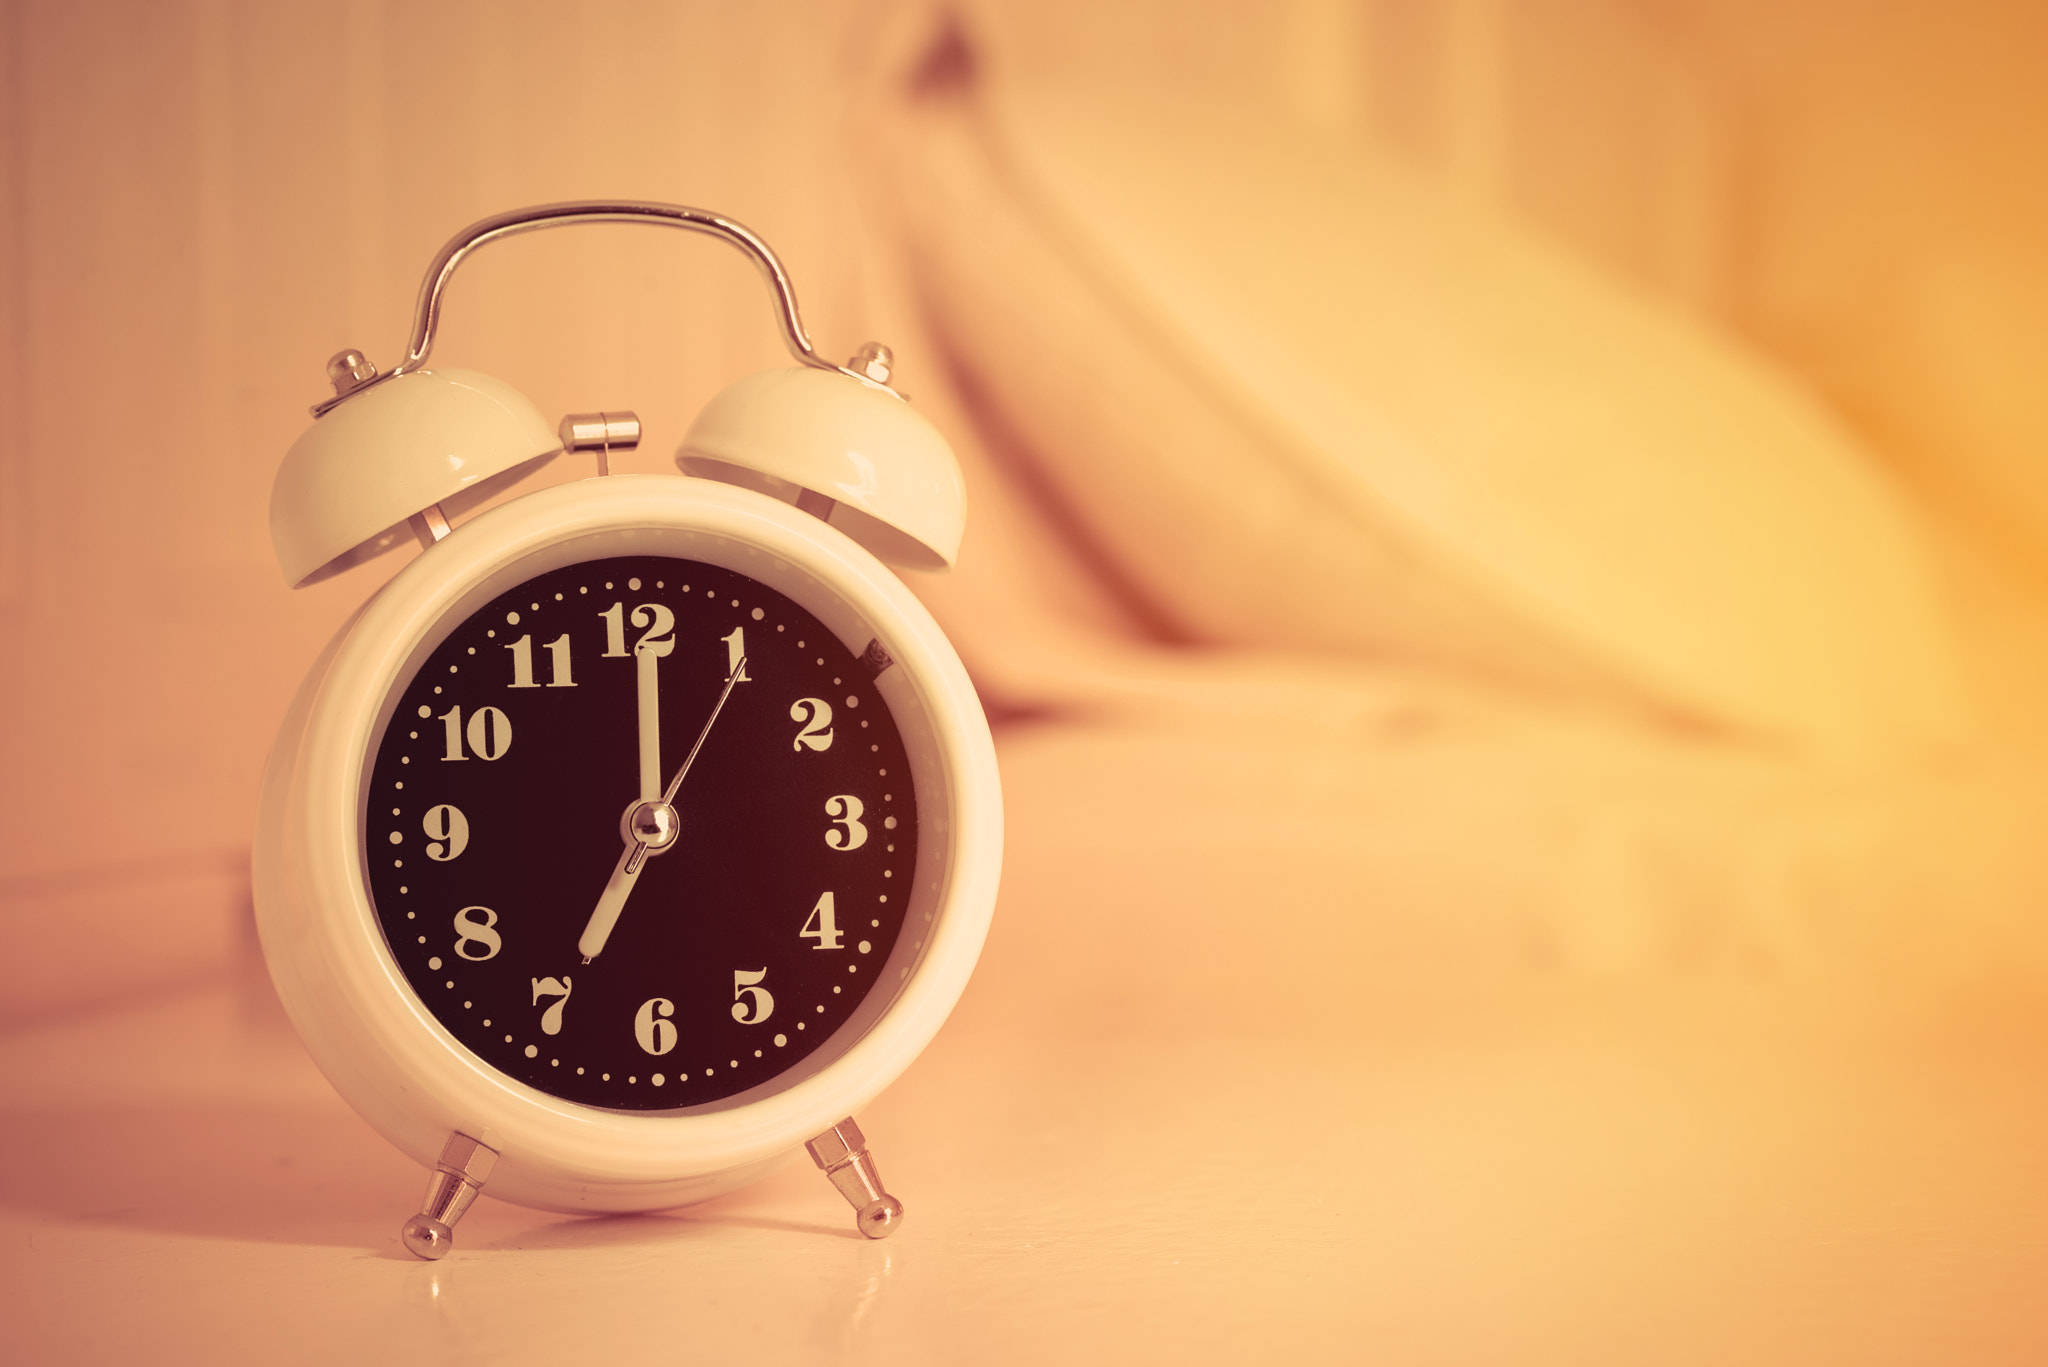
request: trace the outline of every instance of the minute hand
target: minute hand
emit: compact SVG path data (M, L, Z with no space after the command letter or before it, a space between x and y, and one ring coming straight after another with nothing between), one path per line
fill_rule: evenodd
M577 944L585 964L601 953L649 856L663 852L673 844L679 831L672 802L737 682L743 677L744 656L728 677L718 699L681 766L657 802L641 802L628 815L626 845Z
M746 657L742 656L730 674L710 714L677 772L665 789L662 799L663 804L672 804L682 783L720 714L736 683L743 680Z

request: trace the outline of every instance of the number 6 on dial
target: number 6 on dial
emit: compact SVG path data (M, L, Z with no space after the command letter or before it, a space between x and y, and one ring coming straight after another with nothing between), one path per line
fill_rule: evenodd
M655 997L643 1003L634 1017L634 1029L637 1042L646 1053L658 1056L671 1051L676 1045L678 1034L676 1026L667 1018L673 1015L674 1005L668 998Z

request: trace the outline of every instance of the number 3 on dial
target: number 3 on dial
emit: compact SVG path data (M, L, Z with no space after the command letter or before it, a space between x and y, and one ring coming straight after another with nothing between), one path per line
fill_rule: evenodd
M825 835L825 842L830 848L843 852L854 850L864 845L868 837L867 826L859 819L864 813L864 805L859 798L852 795L836 795L827 799L824 808L827 815L833 819L833 826L846 829L828 829Z

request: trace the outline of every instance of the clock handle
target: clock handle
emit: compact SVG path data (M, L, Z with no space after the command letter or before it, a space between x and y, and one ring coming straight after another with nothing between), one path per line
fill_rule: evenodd
M903 1204L885 1190L858 1124L849 1116L805 1145L817 1166L825 1172L835 1187L856 1211L856 1224L862 1234L872 1239L886 1238L903 1222Z
M452 1229L476 1198L499 1157L498 1152L459 1131L451 1134L440 1155L419 1212L409 1219L402 1228L402 1238L407 1249L422 1259L439 1260L451 1250L453 1241Z
M771 247L743 225L709 211L676 204L626 200L582 200L512 209L477 221L456 234L441 249L429 267L418 297L411 337L405 358L389 373L395 377L424 367L432 348L439 317L441 295L456 268L469 253L492 240L545 228L594 223L635 223L670 227L716 237L735 246L756 263L774 295L777 322L788 349L802 365L854 375L820 357L805 332L789 277Z
M869 374L834 365L818 354L804 329L791 283L778 257L766 243L745 226L710 211L668 203L626 200L582 200L541 205L505 211L476 221L453 236L431 262L420 288L407 355L389 371L380 373L356 351L337 354L328 370L338 392L312 408L315 418L323 415L347 396L424 367L433 348L443 292L457 267L474 250L497 239L546 228L596 223L620 223L665 226L715 237L734 245L756 263L774 295L777 325L791 354L804 366L841 373L864 382L887 384L887 357L857 356L853 361Z

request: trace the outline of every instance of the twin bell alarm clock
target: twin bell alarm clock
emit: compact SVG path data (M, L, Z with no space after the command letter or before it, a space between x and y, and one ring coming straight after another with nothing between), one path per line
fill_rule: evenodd
M813 351L780 261L751 231L703 210L646 202L578 202L514 211L475 223L444 246L423 283L407 356L385 373L351 350L329 363L335 392L286 456L272 492L271 531L286 579L300 587L416 537L424 549L344 625L308 675L282 728L267 770L253 855L257 922L275 988L311 1055L345 1099L388 1140L432 1170L425 1201L401 1232L410 1251L438 1259L479 1191L550 1211L621 1212L675 1207L738 1188L805 1146L876 1239L902 1222L853 1116L906 1068L944 1023L977 961L995 901L1003 830L991 734L965 671L931 616L885 564L948 566L963 534L962 480L950 447L890 385L888 350L871 344L843 368ZM610 474L608 457L639 440L632 413L574 415L551 427L519 393L482 373L427 367L443 290L468 252L511 233L591 222L667 225L723 239L751 257L767 278L795 367L742 378L714 398L686 434L675 475ZM587 451L597 473L461 517L538 460Z

